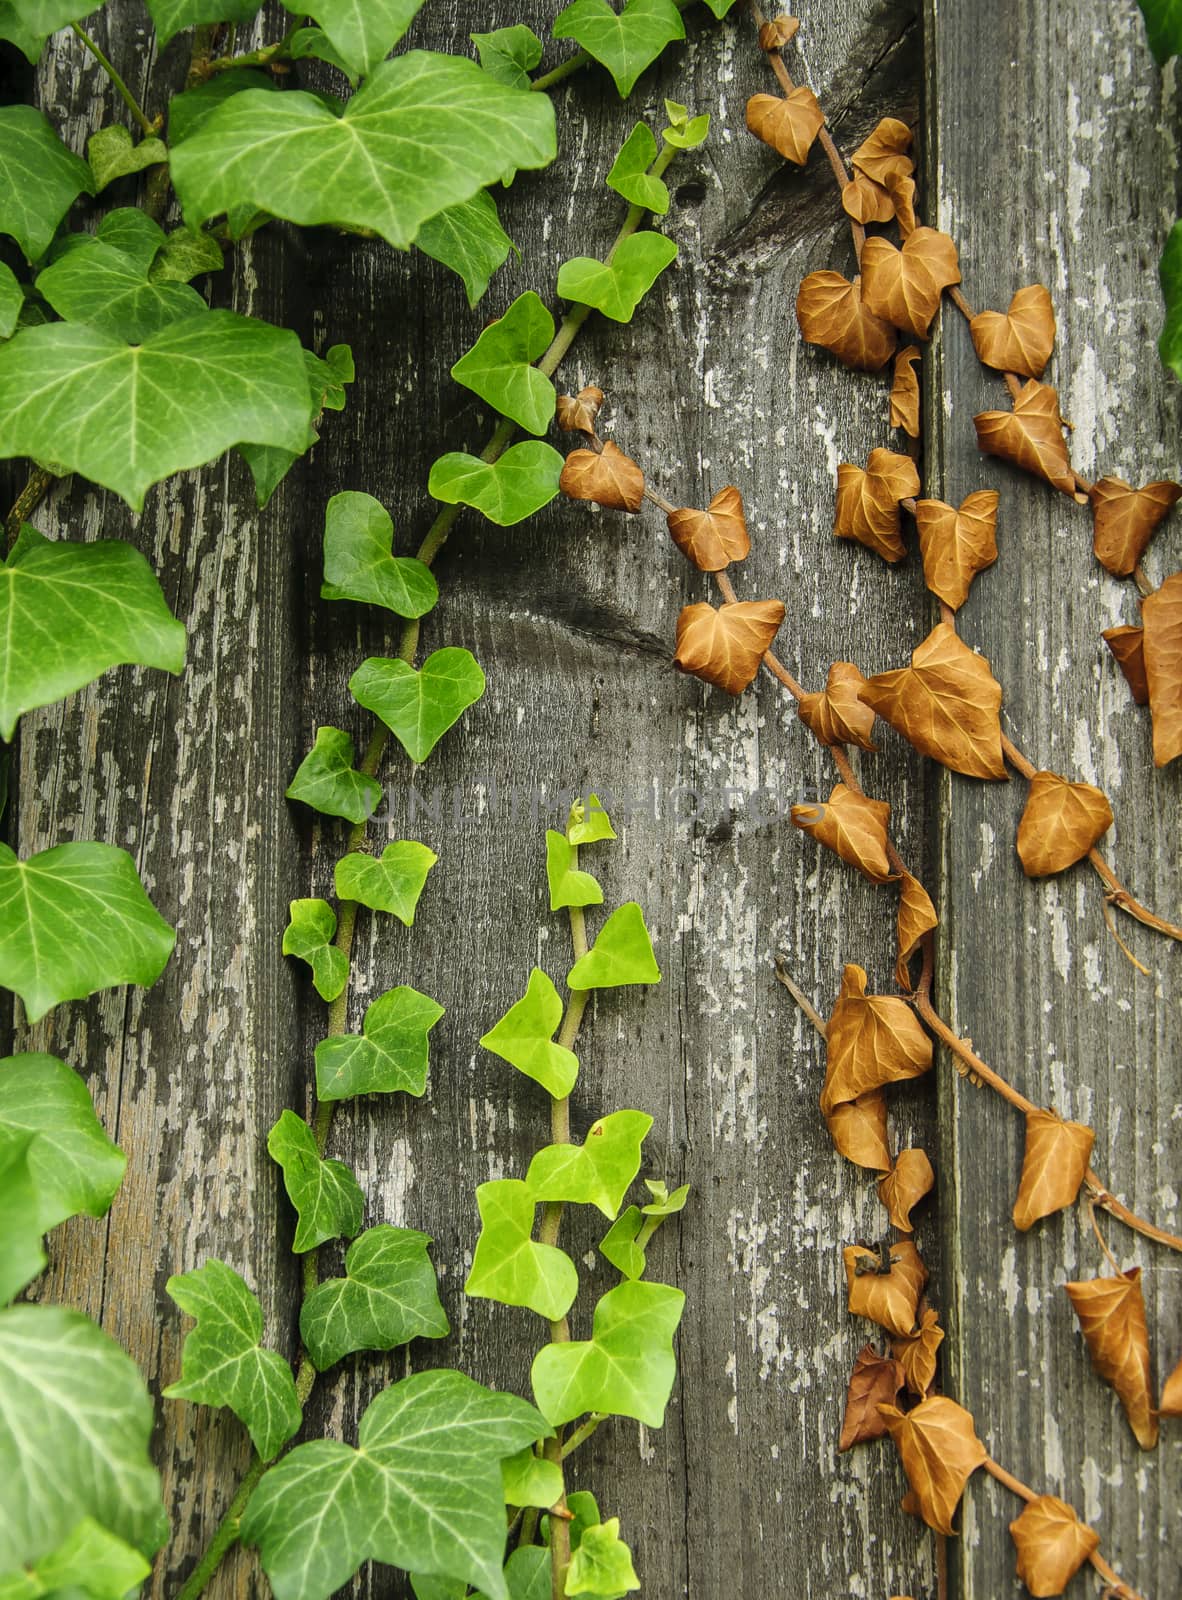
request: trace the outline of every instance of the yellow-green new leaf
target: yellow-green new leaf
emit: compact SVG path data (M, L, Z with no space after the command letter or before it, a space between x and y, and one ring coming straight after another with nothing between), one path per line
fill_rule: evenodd
M555 910L567 907L583 907L603 903L603 894L601 887L592 875L578 868L576 847L571 845L566 835L553 830L546 830L547 872L550 895L550 909Z
M292 1250L299 1255L333 1238L355 1236L361 1227L365 1199L352 1171L340 1161L321 1159L313 1133L304 1120L291 1110L285 1110L268 1134L268 1153L282 1170L285 1188L298 1216Z
M337 914L325 900L317 898L292 900L289 907L289 923L283 935L282 953L305 961L312 971L314 985L323 1000L330 1003L339 996L348 981L349 961L344 951L334 943L337 930Z
M536 1356L530 1376L539 1408L555 1427L589 1411L631 1417L651 1427L660 1427L676 1375L676 1361L671 1343L684 1309L685 1295L670 1286L640 1282L624 1282L603 1296L595 1308L591 1340L548 1344Z
M525 1184L535 1200L595 1205L610 1221L616 1217L625 1194L640 1170L642 1143L653 1123L651 1115L626 1109L609 1114L592 1125L583 1145L557 1144L542 1148L532 1157Z
M554 1246L532 1241L537 1201L526 1181L506 1179L483 1183L475 1190L482 1226L465 1289L467 1294L497 1301L503 1305L529 1308L552 1322L564 1317L576 1298L579 1285L577 1269L566 1253Z
M637 902L627 902L611 914L600 930L592 948L574 964L567 976L568 987L576 990L656 983L661 977L641 908Z
M403 985L388 991L366 1009L361 1035L330 1035L315 1047L317 1092L321 1101L336 1101L361 1094L403 1092L419 1098L425 1091L429 1064L428 1034L444 1014L444 1008L412 987Z
M533 968L525 996L514 1004L493 1028L481 1037L480 1044L541 1085L556 1099L565 1099L570 1093L578 1076L579 1062L576 1053L552 1041L563 1017L563 1005L554 984L541 969Z
M382 606L405 618L419 618L438 601L438 587L432 572L423 562L411 557L393 556L394 525L386 509L373 497L365 493L345 492L332 497L326 510L324 537L324 575L320 598L335 600L349 600Z
M512 526L535 514L558 496L564 457L544 441L529 440L512 446L491 463L467 452L452 452L439 457L431 467L427 492L444 504L471 506L498 526Z
M286 798L300 801L322 814L346 819L359 825L371 816L382 796L381 784L354 768L355 750L352 738L342 730L329 726L321 726L317 731L313 748L304 759L285 792Z
M350 692L359 704L383 720L414 762L422 763L442 736L468 708L482 697L485 689L485 674L468 650L448 646L431 654L417 671L400 659L368 658L349 681Z
M359 850L351 852L336 863L335 886L339 899L356 901L370 909L394 915L407 926L413 925L417 905L429 873L439 858L419 841L395 841L386 846L379 860Z
M535 435L544 434L555 415L556 395L553 381L533 366L554 338L554 319L534 291L526 291L482 331L475 344L453 365L450 376L489 403L495 409Z
M609 263L586 257L577 257L563 263L558 271L557 292L563 298L592 307L616 322L630 323L637 307L664 270L676 259L678 248L674 241L659 233L645 232L629 236L617 247Z
M620 1596L640 1588L629 1547L619 1536L619 1518L612 1518L605 1522L585 1529L571 1560L565 1590L567 1596L587 1595L591 1597Z

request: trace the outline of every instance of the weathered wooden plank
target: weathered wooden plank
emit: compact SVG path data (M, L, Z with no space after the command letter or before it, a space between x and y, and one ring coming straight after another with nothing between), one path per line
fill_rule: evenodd
M968 300L1002 309L1014 288L1041 280L1053 293L1060 335L1047 379L1059 388L1077 470L1092 478L1109 471L1137 482L1178 474L1179 396L1153 349L1161 311L1153 265L1176 209L1173 81L1153 68L1136 5L1079 0L1051 9L1021 0L991 9L988 29L975 7L929 0L926 19L933 148L929 214L958 240ZM940 853L945 862L940 984L944 1007L984 1055L1034 1099L1096 1126L1095 1167L1130 1205L1177 1230L1182 1041L1178 949L1122 918L1122 933L1151 973L1140 977L1105 932L1098 882L1085 867L1047 884L1024 881L1012 847L1025 784L980 786L953 777L941 783ZM1111 1394L1091 1373L1061 1282L1105 1270L1084 1213L1067 1213L1018 1236L1008 1220L1022 1155L1022 1121L947 1072L942 1104L945 1281L954 1289L951 1389L972 1409L990 1451L1026 1481L1070 1500L1102 1531L1106 1553L1142 1595L1176 1593L1181 1441L1167 1427L1156 1455L1140 1454ZM1135 593L1092 561L1089 511L975 453L972 413L1002 402L1000 385L978 370L964 324L945 311L930 399L929 489L955 500L979 485L1000 488L999 563L974 586L961 632L987 655L1006 690L1003 723L1035 763L1105 786L1118 820L1105 848L1132 891L1176 921L1182 902L1178 770L1152 771L1148 718L1134 707L1098 636L1103 628L1137 617ZM982 1478L972 1486L954 1559L966 1597L1010 1593L1012 1497ZM1121 1267L1142 1263L1159 1377L1177 1360L1182 1288L1175 1258L1110 1223L1104 1227ZM1146 563L1155 581L1179 567L1182 545L1176 517L1161 530Z

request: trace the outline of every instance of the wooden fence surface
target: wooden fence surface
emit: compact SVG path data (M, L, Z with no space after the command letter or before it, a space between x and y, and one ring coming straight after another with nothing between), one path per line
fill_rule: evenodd
M491 423L447 368L524 287L550 298L559 261L605 250L621 211L602 177L631 125L672 97L714 116L708 145L677 160L667 224L681 259L628 329L593 320L559 378L605 388L609 434L681 505L739 484L753 521L742 592L784 598L783 657L809 688L841 657L869 672L900 665L936 619L915 555L895 569L831 534L836 464L890 443L884 378L855 377L800 341L792 305L805 272L851 263L848 233L821 153L797 173L744 131L744 103L773 85L743 5L721 26L695 7L688 35L621 105L600 72L578 73L558 93L560 160L512 186L502 216L524 251L472 313L456 280L419 253L276 225L235 251L215 290L221 303L295 328L309 345L352 344L359 372L347 406L261 514L236 458L156 489L142 518L77 479L58 488L36 519L47 533L133 538L192 634L185 677L123 671L22 724L16 837L22 853L79 837L128 847L179 943L159 985L63 1007L16 1044L53 1050L85 1070L103 1119L130 1159L111 1218L59 1230L40 1294L96 1315L160 1387L177 1378L184 1325L163 1284L214 1254L244 1274L261 1295L270 1341L294 1353L297 1286L289 1210L264 1141L284 1107L305 1108L324 1011L279 952L289 899L328 890L342 835L282 797L320 722L367 734L345 684L358 662L392 643L380 617L319 599L322 509L337 490L368 490L391 510L405 551L431 520L426 470L443 449L480 447ZM573 1113L576 1135L604 1110L632 1106L655 1116L645 1171L694 1185L690 1208L653 1246L656 1275L687 1290L678 1383L663 1432L616 1422L581 1452L573 1477L622 1520L651 1600L935 1596L935 1550L928 1531L898 1508L905 1481L888 1446L835 1449L848 1371L872 1329L847 1317L841 1245L884 1233L873 1184L834 1154L817 1108L824 1053L772 972L775 951L827 1012L845 960L891 989L894 897L865 883L783 821L761 826L740 797L766 789L780 805L829 793L832 770L770 678L736 702L669 670L676 614L708 589L671 546L655 511L628 518L561 501L516 530L463 519L439 565L442 597L423 642L469 646L488 672L489 692L416 780L445 797L440 819L410 815L410 771L398 760L386 771L392 837L423 837L441 856L412 931L383 919L358 941L356 1005L404 980L444 1003L424 1101L344 1105L330 1152L354 1165L368 1198L367 1220L419 1226L433 1236L453 1337L409 1350L410 1367L448 1363L523 1393L542 1323L461 1294L477 1230L473 1186L523 1169L548 1132L546 1097L476 1045L539 964L562 977L566 928L546 907L543 832L508 797L587 786L636 801L620 841L595 859L610 902L643 902L665 975L658 989L603 995L590 1010ZM846 152L888 113L924 125L924 211L958 240L968 300L1000 309L1023 283L1047 283L1060 321L1053 367L1081 473L1177 476L1180 392L1157 364L1155 258L1177 209L1174 78L1154 68L1134 0L816 0L787 59L818 94ZM1182 1223L1182 993L1179 950L1124 919L1141 977L1105 930L1100 883L1085 867L1040 884L1023 878L1012 845L1026 785L974 783L924 766L888 729L859 769L940 902L938 999L961 1031L1033 1099L1096 1125L1095 1165L1127 1202L1174 1229ZM1086 1217L1071 1211L1019 1236L1008 1222L1023 1146L1020 1119L941 1060L935 1075L892 1095L896 1136L931 1151L939 1182L916 1233L948 1328L944 1379L1001 1463L1094 1519L1110 1558L1147 1598L1181 1592L1182 1434L1144 1456L1089 1365L1060 1283L1102 1270ZM1136 618L1135 593L1093 562L1088 510L976 453L971 416L1005 394L976 364L966 328L948 305L924 366L927 494L999 488L1001 561L976 584L960 628L1005 684L1004 727L1035 763L1104 785L1118 817L1105 849L1134 893L1175 919L1182 905L1179 769L1152 772L1149 728L1101 646L1100 629ZM175 1527L151 1593L173 1596L248 1458L232 1416L162 1401L155 1444ZM948 1551L953 1592L983 1600L1019 1594L1007 1526L1019 1504L979 1473ZM35 78L39 102L74 146L118 105L68 32L57 38ZM154 113L185 73L185 41L150 60L140 5L111 0L94 29ZM1174 1257L1108 1227L1121 1266L1142 1263L1160 1376L1182 1353L1182 1279ZM409 42L461 50L470 30L554 18L544 0L428 0ZM353 1436L358 1413L404 1362L349 1362L315 1399L310 1426ZM588 1221L570 1235L590 1297L614 1281ZM221 1600L269 1593L250 1555L239 1555L209 1592ZM1147 557L1156 580L1182 565L1177 516ZM375 1568L345 1593L401 1596L398 1575Z

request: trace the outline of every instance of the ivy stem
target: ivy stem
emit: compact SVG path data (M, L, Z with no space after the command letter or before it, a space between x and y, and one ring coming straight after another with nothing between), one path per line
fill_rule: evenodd
M571 1432L562 1448L562 1456L564 1460L577 1450L599 1427L607 1418L607 1413L593 1413L580 1426Z
M42 467L34 467L5 520L5 529L9 551L18 537L23 524L40 503L54 481L54 475Z
M228 55L205 61L200 68L200 77L203 80L231 69L266 66L275 61L289 59L289 47L295 35L304 25L302 21L296 21L283 38L274 44L237 55Z
M266 1470L267 1465L256 1454L250 1467L243 1477L231 1504L221 1520L211 1541L198 1564L177 1594L176 1600L197 1600L214 1576L225 1557L238 1539L242 1515L254 1489Z
M1122 1581L1116 1572L1097 1550L1089 1555L1090 1563L1108 1585L1114 1600L1144 1600L1141 1596ZM1037 1493L987 1455L982 1464L986 1472L1004 1487L1028 1504L1041 1497Z
M97 43L76 21L70 24L74 33L94 57L109 79L146 136L156 137L158 127L150 120L113 64Z

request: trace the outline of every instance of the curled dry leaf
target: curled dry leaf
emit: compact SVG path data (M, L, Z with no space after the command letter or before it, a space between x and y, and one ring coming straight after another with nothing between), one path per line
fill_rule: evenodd
M568 455L560 476L560 490L572 499L591 501L605 508L637 513L643 505L644 475L640 467L611 441L605 443L601 453L588 449L576 449Z
M914 169L914 164L907 153L912 141L912 132L906 124L895 118L885 118L880 121L866 140L860 145L851 158L853 168L879 184L885 185L892 174L909 175Z
M1084 782L1072 782L1050 771L1038 771L1030 781L1030 789L1017 832L1017 852L1028 877L1047 876L1064 870L1085 857L1112 824L1113 814L1107 798L1098 787Z
M919 404L920 399L918 377L913 364L920 358L919 346L909 345L895 356L893 383L889 398L889 419L891 427L900 427L913 439L919 437L920 429Z
M1036 1221L1074 1203L1087 1171L1095 1136L1091 1128L1080 1123L1065 1120L1052 1110L1034 1109L1026 1113L1026 1141L1019 1191L1012 1210L1013 1225L1020 1231L1028 1231Z
M1172 1417L1182 1416L1182 1361L1181 1359L1167 1379L1163 1388L1158 1415Z
M875 714L860 700L860 690L866 680L854 663L838 661L830 665L825 690L803 695L797 705L798 715L821 744L852 744L869 751L876 748L870 740Z
M1052 353L1056 334L1056 324L1051 296L1043 285L1032 285L1016 290L1006 314L985 310L970 320L970 333L979 359L985 365L1004 372L1010 372L1034 379L1040 377Z
M979 448L1047 481L1062 492L1074 496L1076 487L1063 434L1063 426L1056 389L1032 380L1023 386L1013 403L1013 411L987 411L974 416Z
M864 304L876 315L919 338L926 338L944 289L961 281L955 244L949 236L929 227L917 227L907 235L900 249L879 235L866 240L861 259Z
M1152 1404L1149 1344L1139 1267L1116 1276L1069 1283L1064 1286L1073 1306L1097 1373L1116 1390L1136 1439L1143 1449L1153 1449L1158 1439L1157 1418Z
M912 654L910 667L869 677L861 693L862 699L922 753L967 776L1000 779L1007 777L1002 755L1000 718L1001 688L992 675L987 659L972 653L949 624L939 623Z
M826 1027L827 1075L821 1098L821 1110L827 1116L837 1104L856 1099L873 1088L923 1075L932 1065L932 1043L907 1002L894 996L866 996L867 975L862 967L849 963L844 968L841 989Z
M901 876L901 888L897 919L898 953L895 976L900 988L909 991L912 987L908 964L924 935L938 925L938 918L931 900L924 886L911 873L903 872Z
M914 1231L910 1213L914 1206L933 1189L935 1181L935 1175L927 1154L920 1148L909 1148L900 1152L893 1170L880 1180L877 1186L879 1197L886 1209L892 1225L902 1232Z
M797 86L786 96L757 93L749 99L746 106L746 123L750 132L777 151L785 159L801 167L805 164L812 145L825 121L824 114L814 93L806 86Z
M884 883L891 878L892 872L887 853L887 826L891 809L889 803L877 801L838 782L832 791L827 804L793 804L790 815L793 825L812 836L875 883Z
M875 1251L859 1245L846 1247L843 1252L848 1291L849 1314L867 1317L893 1335L902 1336L914 1327L918 1302L929 1275L912 1241L901 1241L890 1247L890 1271L882 1273L880 1259Z
M915 210L916 186L914 179L907 173L899 172L888 172L885 181L886 190L890 196L901 236L906 239L918 226Z
M903 1368L905 1381L910 1392L922 1398L927 1394L935 1379L939 1348L945 1337L944 1330L939 1326L937 1312L929 1307L923 1311L919 1326L911 1333L892 1341L892 1353Z
M605 399L604 391L595 386L584 386L576 396L558 395L556 418L558 426L563 431L580 431L594 436L596 421Z
M743 560L751 550L741 494L735 486L727 486L715 494L705 512L687 507L668 513L667 525L674 542L684 555L701 571L712 572L724 570L732 560Z
M706 602L685 607L678 618L675 663L679 670L692 674L735 695L742 693L756 676L764 653L769 647L784 618L785 606L778 600L727 603L716 609Z
M882 1172L888 1172L892 1165L888 1134L886 1100L881 1090L872 1090L852 1101L838 1104L825 1116L826 1124L831 1138L839 1154L861 1167Z
M1182 571L1165 580L1161 587L1145 599L1142 606L1144 656L1149 703L1153 722L1153 746L1155 765L1163 766L1182 753Z
M920 485L918 471L910 457L879 447L871 451L865 470L847 462L838 465L834 533L837 538L857 540L893 564L906 554L901 535L900 500L918 493Z
M988 1457L984 1446L977 1437L971 1413L944 1396L935 1396L924 1400L906 1415L894 1407L884 1407L888 1429L898 1449L905 1472L918 1501L920 1515L930 1527L947 1536L953 1535L952 1519L969 1477Z
M1167 480L1153 482L1137 490L1116 476L1105 476L1094 484L1090 496L1093 513L1093 550L1098 561L1115 576L1129 576L1143 554L1154 531L1182 495L1182 484Z
M760 47L766 51L778 50L791 41L799 29L800 20L792 15L782 14L769 21L762 24L759 33Z
M997 560L996 525L999 495L995 490L970 492L957 508L938 500L921 499L916 502L916 521L926 586L955 611L965 602L975 575Z
M909 1488L900 1499L900 1508L904 1513L917 1518L922 1518L922 1511L919 1499L914 1490Z
M855 173L854 177L842 187L841 206L854 220L863 224L873 223L880 224L891 221L895 216L894 203L888 190L861 173Z
M886 1424L878 1409L882 1404L893 1405L904 1382L903 1370L897 1360L879 1355L868 1343L857 1355L850 1379L838 1448L842 1453L856 1444L880 1438L886 1433Z
M1008 1526L1017 1550L1017 1574L1032 1596L1041 1597L1061 1596L1070 1580L1100 1544L1099 1535L1080 1521L1072 1507L1054 1496L1042 1495L1028 1502L1020 1516Z
M1139 705L1148 705L1149 693L1143 649L1143 628L1125 625L1103 631L1102 636L1109 650L1117 662L1128 685L1134 702Z
M884 366L896 349L897 335L891 325L868 310L863 301L861 278L851 282L837 272L825 270L808 274L801 282L796 301L796 315L805 341L830 351L846 365L857 370L876 371Z

